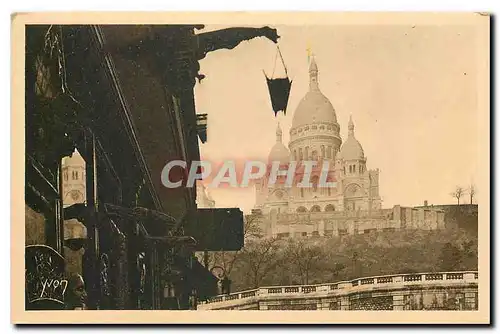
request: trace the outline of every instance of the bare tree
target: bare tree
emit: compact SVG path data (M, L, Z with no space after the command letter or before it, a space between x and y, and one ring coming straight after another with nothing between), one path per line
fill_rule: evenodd
M217 252L208 252L208 261L206 264L208 264L208 268L207 269L213 268L216 264L217 266L217 260L215 255L213 255ZM195 251L195 256L200 263L204 265L205 265L205 253L204 251L197 251L196 253Z
M268 273L271 270L275 267L278 262L278 257L279 247L277 238L271 238L269 239L252 240L245 247L240 254L240 261L246 272L253 288L257 288Z
M477 190L474 184L471 184L468 189L468 193L470 197L470 204L473 204L473 200L476 194Z
M239 256L243 250L243 249L235 251L213 251L208 253L208 259L209 269L215 266L219 266L223 268L226 275L229 276L233 269L235 264L239 258ZM244 240L247 244L249 240L262 237L262 231L255 217L253 216L244 216ZM203 252L199 252L197 255L198 260L203 263Z
M309 275L319 268L325 257L321 248L317 245L311 244L301 240L295 241L291 239L285 252L285 256L290 262L299 275L303 284L309 284Z
M455 190L451 193L449 194L453 197L457 199L457 204L460 205L460 199L465 193L466 192L464 188L460 186L457 186Z

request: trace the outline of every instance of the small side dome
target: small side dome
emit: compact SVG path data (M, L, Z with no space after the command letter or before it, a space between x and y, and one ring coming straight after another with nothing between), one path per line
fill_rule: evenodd
M278 161L283 164L288 163L289 163L290 159L290 153L288 149L284 144L280 143L276 143L271 150L270 154L269 155L269 160L270 162L274 161Z
M272 148L269 155L268 160L269 162L278 161L282 164L288 164L290 161L290 152L286 146L282 143L282 131L278 123L278 126L276 130L276 142Z
M349 131L348 137L342 146L340 152L339 157L345 160L364 160L364 151L361 145L354 135L354 124L351 116L350 118L348 127Z

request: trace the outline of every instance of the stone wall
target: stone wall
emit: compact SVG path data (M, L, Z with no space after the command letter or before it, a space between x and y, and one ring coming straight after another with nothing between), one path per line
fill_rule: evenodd
M27 205L25 205L25 245L45 244L45 218L43 214L37 212L32 209Z
M448 272L446 273L425 273L361 278L345 282L298 286L282 286L266 287L214 297L208 301L198 306L199 310L233 310L256 309L257 305L259 310L478 310L478 272Z
M274 212L270 215L259 213L251 215L260 226L267 236L280 237L305 237L350 235L368 233L375 231L379 231L403 229L415 229L428 230L445 229L445 212L439 208L427 207L402 207L398 205L390 209L348 211L287 213L280 213Z

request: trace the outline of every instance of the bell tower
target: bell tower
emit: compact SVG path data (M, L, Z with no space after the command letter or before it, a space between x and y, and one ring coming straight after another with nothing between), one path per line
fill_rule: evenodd
M86 200L85 161L77 150L75 150L71 157L64 157L62 161L63 192L63 205L66 207L76 203L84 203Z

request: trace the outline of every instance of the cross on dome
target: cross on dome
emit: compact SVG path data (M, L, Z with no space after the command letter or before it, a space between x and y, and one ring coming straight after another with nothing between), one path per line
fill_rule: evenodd
M316 61L316 57L312 57L309 64L309 90L299 103L295 111L292 122L292 128L297 128L305 125L309 125L315 123L328 123L338 125L334 108L329 100L320 90L318 80L318 65Z

